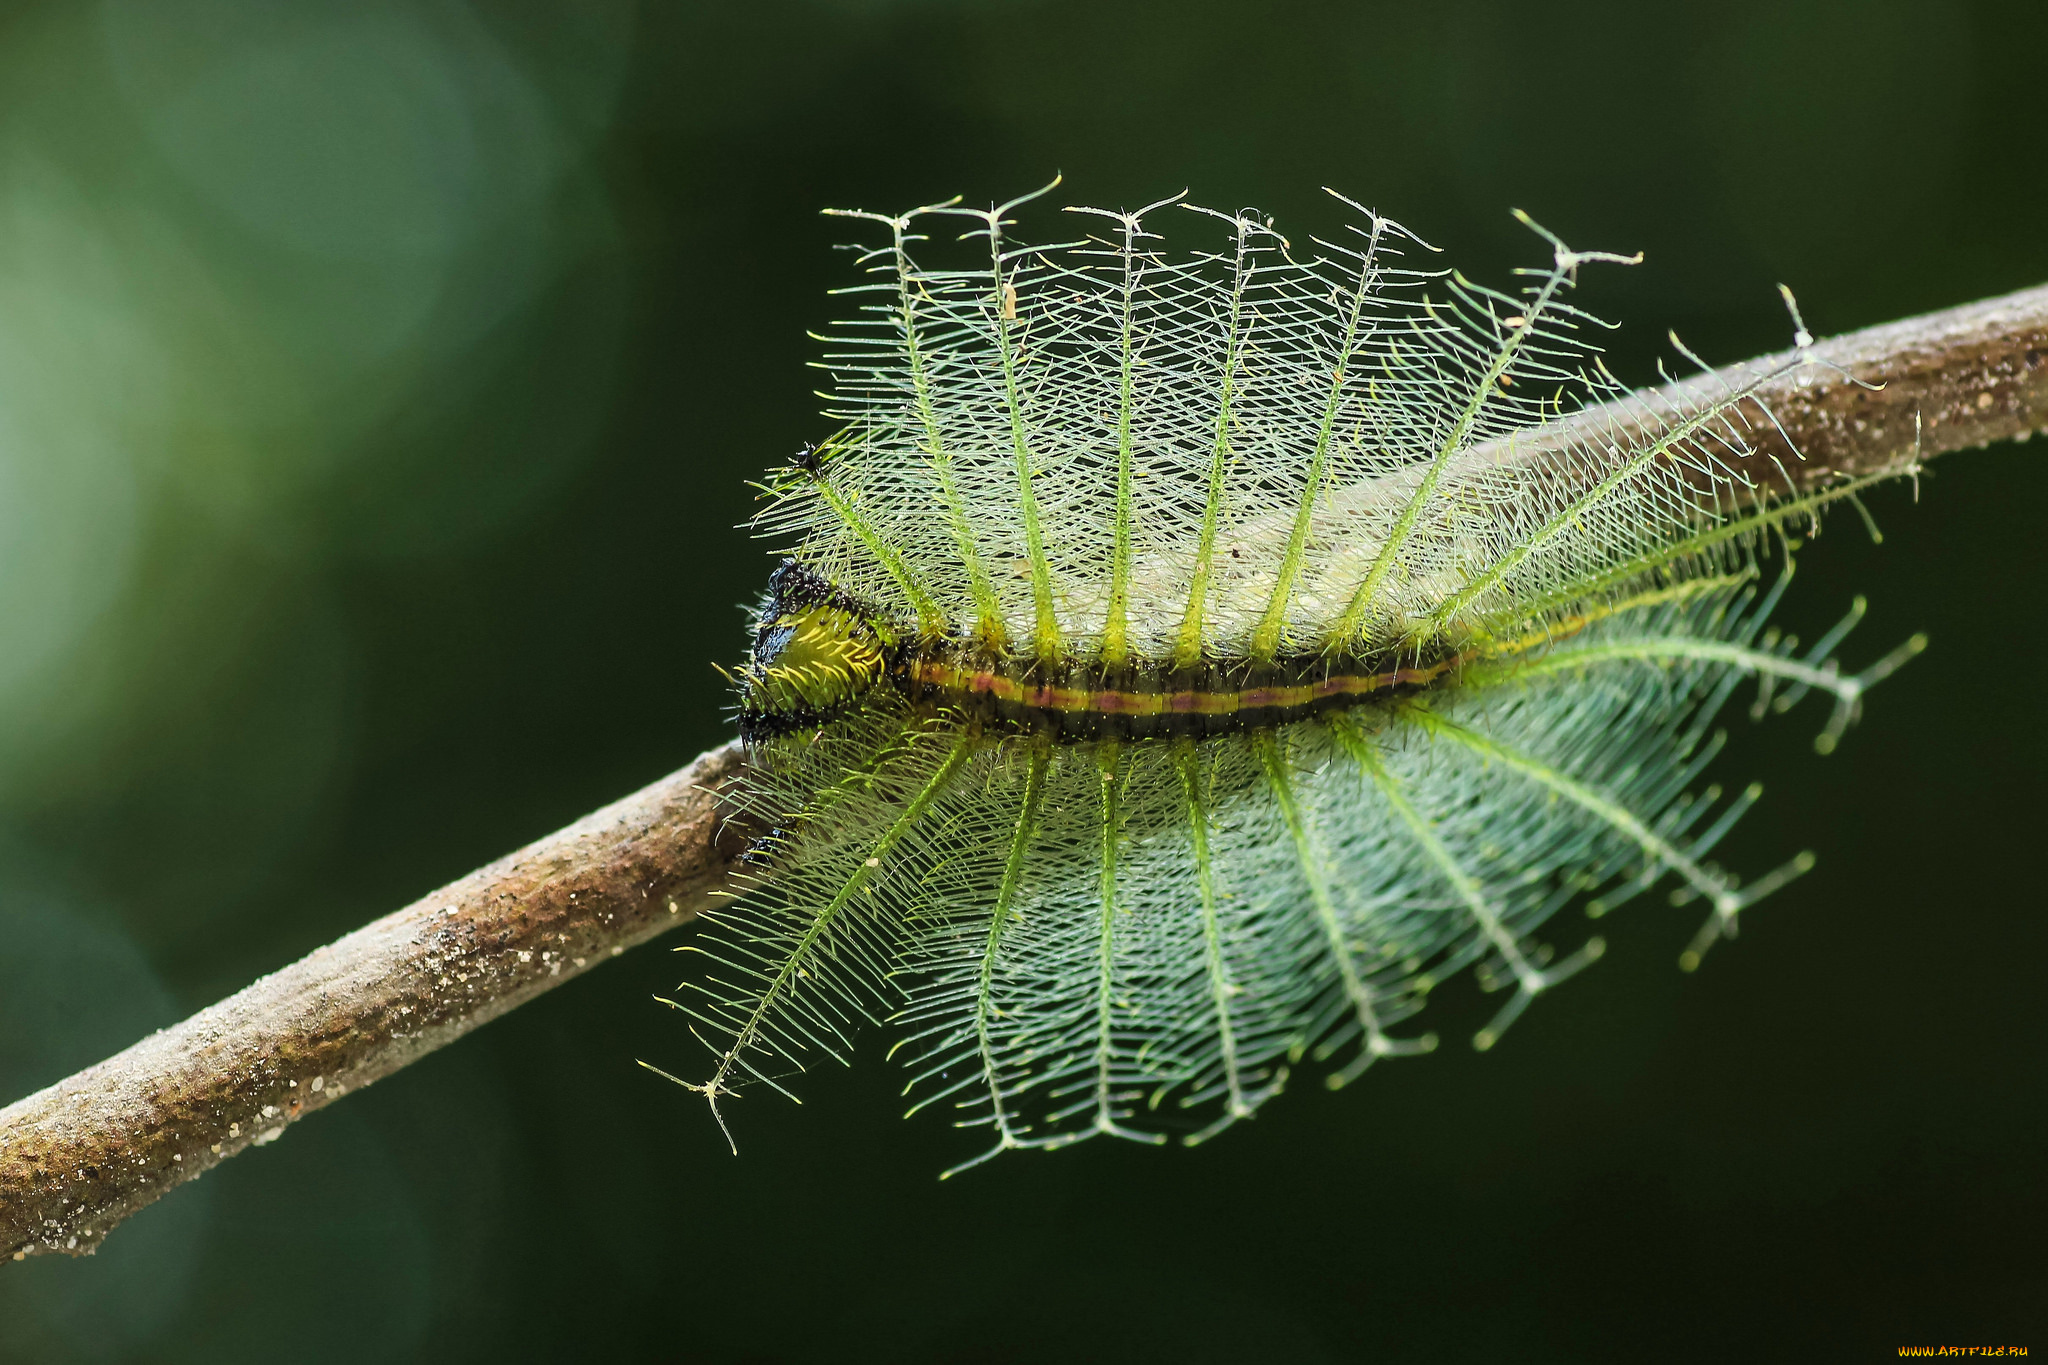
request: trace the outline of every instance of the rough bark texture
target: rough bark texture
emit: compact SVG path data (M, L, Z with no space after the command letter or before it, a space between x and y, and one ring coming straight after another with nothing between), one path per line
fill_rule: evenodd
M719 823L714 792L740 775L743 755L734 744L705 754L687 768L323 949L129 1050L0 1111L0 1252L89 1254L112 1227L168 1190L245 1148L275 1140L291 1122L401 1067L604 959L695 916L724 885L745 837ZM1771 490L1909 469L1935 454L2048 430L2048 286L1827 341L1756 393L1783 431L1755 412L1756 457L1740 473ZM1774 370L1796 357L1788 353L1722 372L1724 377ZM1627 418L1593 411L1573 420L1627 426ZM1713 391L1725 379L1704 375L1676 387Z
M1818 342L1809 350L1810 364L1793 365L1799 354L1789 351L1669 386L1709 397L1740 373L1790 369L1755 394L1776 418L1776 426L1750 403L1753 454L1732 472L1775 493L1785 493L1788 473L1795 490L1803 492L1841 479L1907 471L1921 458L2048 430L2048 285L1980 302Z
M682 770L351 934L84 1072L0 1111L0 1246L15 1259L43 1252L90 1253L113 1226L175 1186L251 1146L273 1141L294 1121L412 1062L595 964L690 918L708 905L746 841L719 821L714 792L740 771L741 751L733 744L707 753Z

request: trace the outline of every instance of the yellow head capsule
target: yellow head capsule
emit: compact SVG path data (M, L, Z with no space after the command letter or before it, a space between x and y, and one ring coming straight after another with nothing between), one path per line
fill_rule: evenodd
M766 717L819 715L860 696L880 678L884 667L884 642L873 625L860 615L837 605L818 604L781 614L766 625L757 639L749 681L748 710Z

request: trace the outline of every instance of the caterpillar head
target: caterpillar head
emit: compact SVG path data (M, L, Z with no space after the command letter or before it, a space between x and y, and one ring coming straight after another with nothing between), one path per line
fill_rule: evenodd
M740 726L748 742L817 727L859 699L882 678L897 638L875 610L843 593L795 560L788 560L771 577L769 595L759 619L750 660L736 680L741 690Z

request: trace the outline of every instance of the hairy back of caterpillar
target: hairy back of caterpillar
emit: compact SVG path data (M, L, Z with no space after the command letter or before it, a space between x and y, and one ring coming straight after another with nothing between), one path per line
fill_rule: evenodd
M1076 209L1092 235L1053 247L1015 246L1007 234L1017 201L983 213L942 204L899 216L852 214L880 230L855 317L826 337L833 436L767 483L761 529L791 544L738 682L755 775L740 800L765 829L749 893L713 923L708 974L681 1003L718 1061L700 1089L717 1104L752 1079L780 1090L811 1050L841 1055L859 1019L893 1016L918 1099L992 1132L988 1153L1101 1135L1194 1140L1253 1112L1307 1059L1341 1085L1380 1057L1432 1049L1436 1035L1405 1028L1437 981L1471 963L1508 998L1474 1043L1489 1048L1532 1000L1601 955L1598 937L1557 959L1531 935L1575 896L1600 914L1666 876L1711 907L1688 966L1758 897L1811 864L1805 854L1747 886L1706 858L1757 794L1691 790L1717 747L1710 721L1742 677L1835 696L1828 748L1872 684L1922 645L1919 637L1853 677L1832 656L1857 614L1804 651L1764 626L1788 572L1759 595L1754 561L1768 530L1854 488L1783 498L1735 480L1752 381L1695 407L1628 392L1585 339L1595 320L1566 302L1582 265L1625 258L1573 251L1537 227L1553 256L1512 295L1398 264L1407 232L1359 205L1346 237L1299 249L1259 216L1205 211L1216 245L1169 256L1138 214ZM927 264L929 228L964 224L963 259ZM1559 420L1596 400L1631 418L1604 428Z

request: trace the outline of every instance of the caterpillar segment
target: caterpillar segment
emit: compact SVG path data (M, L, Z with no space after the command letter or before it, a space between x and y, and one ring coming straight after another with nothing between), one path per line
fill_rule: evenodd
M736 686L751 775L736 800L764 836L736 898L691 946L706 962L675 1001L714 1058L698 1088L717 1106L760 1085L783 1092L813 1053L844 1058L859 1027L890 1026L911 1102L983 1133L980 1160L1102 1136L1197 1143L1254 1114L1306 1066L1341 1086L1382 1058L1431 1051L1438 1035L1414 1024L1435 985L1467 967L1508 999L1471 1041L1492 1049L1532 1003L1602 955L1598 935L1556 949L1539 934L1573 901L1600 917L1662 881L1710 910L1681 965L1735 931L1739 913L1813 864L1803 853L1749 884L1710 856L1758 795L1698 786L1720 745L1714 722L1740 684L1757 681L1759 715L1823 692L1836 703L1818 747L1833 748L1873 685L1926 645L1920 635L1854 674L1835 657L1862 606L1806 649L1766 625L1791 576L1789 556L1762 588L1766 537L1856 485L1779 500L1731 482L1754 411L1752 383L1683 411L1628 392L1601 365L1572 296L1582 266L1627 259L1564 247L1512 294L1401 263L1420 240L1373 212L1340 238L1295 245L1258 214L1180 214L1220 239L1173 256L1153 220L1189 208L1177 198L1134 213L1079 210L1100 234L1049 249L1016 244L1005 207L969 214L963 259L924 260L966 211L951 203L896 216L846 215L883 228L854 317L827 337L833 436L769 482L759 528L785 544ZM1592 402L1633 404L1632 434L1562 420Z

